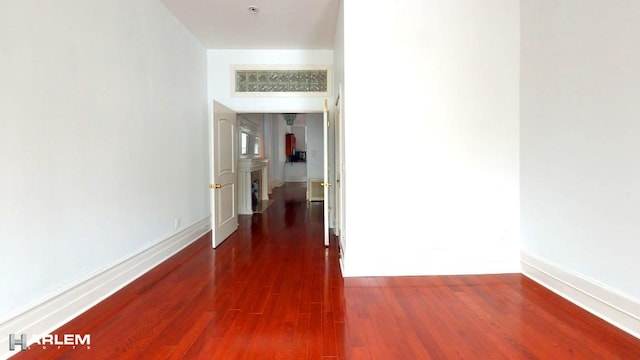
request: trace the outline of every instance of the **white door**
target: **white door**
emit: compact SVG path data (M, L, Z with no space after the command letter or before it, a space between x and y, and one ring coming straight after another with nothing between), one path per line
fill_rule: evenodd
M323 125L323 153L324 157L323 166L323 177L324 197L323 201L324 211L324 245L329 247L329 221L330 217L329 210L330 212L329 203L329 188L332 184L329 182L328 159L329 161L328 150L328 133L329 123L328 104L326 99L324 100Z
M210 186L212 192L211 196L212 218L212 239L214 248L220 244L238 228L237 207L237 188L236 153L237 149L236 116L234 112L223 105L214 101L213 107L212 142L212 182Z

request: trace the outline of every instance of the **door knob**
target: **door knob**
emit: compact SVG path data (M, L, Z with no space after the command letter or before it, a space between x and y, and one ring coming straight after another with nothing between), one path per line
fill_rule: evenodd
M331 187L332 185L331 183L327 183L321 182L321 183L320 185L324 187Z
M222 187L222 186L223 185L219 184L215 183L217 184L211 184L210 183L209 188L214 189L218 189Z

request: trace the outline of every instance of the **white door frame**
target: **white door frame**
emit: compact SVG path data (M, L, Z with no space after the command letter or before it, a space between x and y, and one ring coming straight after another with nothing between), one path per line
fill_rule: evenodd
M328 102L325 98L324 102L323 119L323 184L324 192L323 190L324 197L323 201L324 235L324 245L329 247L329 227L330 217L331 217L329 204L330 198L330 192L329 190L332 185L329 176L329 163L328 140L329 130L330 124Z
M338 244L340 249L341 261L343 256L344 248L344 238L343 234L344 218L343 203L344 205L344 192L342 184L344 173L344 163L343 159L344 145L343 118L342 105L343 101L342 96L342 83L338 88L338 94L336 98L334 110L334 149L335 153L334 162L334 172L335 176L334 193L335 198L334 203L335 228L334 230L335 234L338 239Z

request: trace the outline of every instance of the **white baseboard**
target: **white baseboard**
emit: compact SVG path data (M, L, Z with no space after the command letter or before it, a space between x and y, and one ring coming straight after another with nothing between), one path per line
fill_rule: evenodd
M566 299L628 333L640 339L640 300L632 298L594 280L528 253L522 252L521 259L522 273L526 276L537 282Z
M22 334L27 334L28 342L32 343L38 340L35 335L46 335L63 325L122 288L204 235L211 230L210 215L177 233L134 255L86 280L81 282L14 317L0 324L0 358L4 359L16 354L20 349L19 345L14 352L9 352L9 334L16 334L17 339Z
M275 182L271 182L270 187L270 192L274 189L282 186L285 183L282 181L279 181Z
M307 177L302 177L286 176L285 178L285 182L307 182Z

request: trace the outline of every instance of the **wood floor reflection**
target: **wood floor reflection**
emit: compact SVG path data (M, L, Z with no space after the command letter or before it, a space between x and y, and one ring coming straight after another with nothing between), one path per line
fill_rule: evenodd
M388 278L341 278L336 241L328 248L323 247L322 202L306 203L304 184L287 184L274 192L272 202L262 213L241 217L240 229L215 250L211 249L210 235L203 237L167 261L55 332L91 334L91 349L63 347L43 349L37 346L18 354L15 359L397 359L640 359L640 341L581 310L520 275L404 277Z

